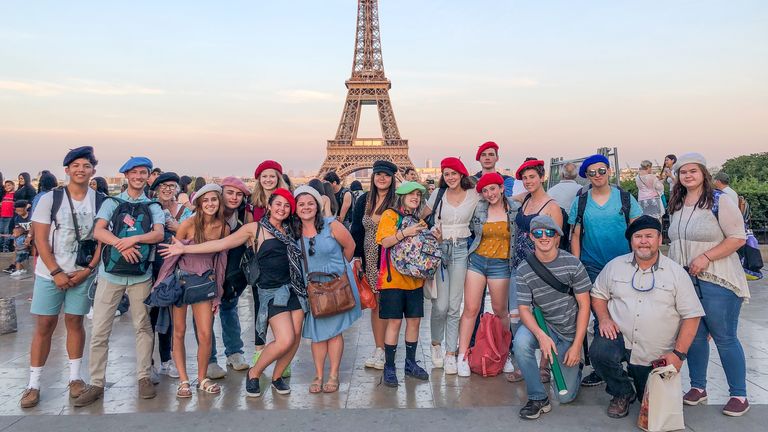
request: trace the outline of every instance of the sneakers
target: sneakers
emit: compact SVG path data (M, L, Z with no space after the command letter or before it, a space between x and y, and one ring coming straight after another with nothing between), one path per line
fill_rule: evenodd
M444 354L441 345L431 345L431 356L433 368L444 368Z
M89 385L86 389L78 398L74 400L74 407L84 407L91 404L96 401L102 397L104 392L104 388L97 386Z
M252 363L255 367L255 365L260 357L262 351L260 349L259 351L255 351L252 359Z
M287 378L291 377L291 365L289 362L289 364L284 370L281 375L281 378Z
M39 404L40 396L40 390L33 388L27 388L23 393L21 398L20 403L21 408L30 408L34 407Z
M246 392L246 397L255 397L257 398L261 396L260 385L259 378L252 378L246 373L246 386L245 384Z
M160 377L158 369L154 366L151 366L150 373L150 378L151 382L155 385L159 384L161 380Z
M399 386L398 381L396 373L396 368L393 366L385 366L383 370L383 374L382 381L385 386L390 387L394 388Z
M383 348L377 347L368 359L365 360L364 366L367 368L373 368L379 370L384 370L385 362L385 352Z
M291 390L290 386L286 383L284 379L281 377L276 380L272 381L272 387L277 393L282 395L286 395L290 394Z
M16 264L11 264L11 265L2 271L5 273L11 274L16 270L15 265Z
M406 376L410 376L417 379L425 381L429 379L429 375L423 368L418 365L416 361L413 361L406 358L405 363L404 371Z
M706 401L708 397L706 391L707 390L701 390L696 388L692 388L683 396L683 403L686 405L693 406L697 405Z
M617 397L612 398L607 409L607 413L608 417L615 418L622 418L627 416L629 411L629 407L635 399L635 395L633 394L629 396Z
M503 368L503 372L506 373L511 373L515 371L515 368L512 362L511 355L512 354L508 355Z
M738 397L731 397L728 402L722 410L723 414L729 416L734 417L738 417L744 415L749 409L749 404L745 397L743 403Z
M444 359L444 373L447 375L454 375L458 373L456 356L452 355L447 355Z
M87 319L92 320L93 318L93 307L90 307L89 311L86 315Z
M157 394L153 384L149 378L142 378L138 380L138 394L141 399L151 399L155 398Z
M458 376L463 377L468 377L472 374L465 354L460 353L457 360L457 368Z
M79 379L75 380L69 382L69 396L71 399L75 399L79 397L86 389L87 385L83 380Z
M594 371L582 379L581 386L588 387L592 387L600 385L604 383L604 380Z
M11 277L17 278L21 277L27 273L27 270L25 269L19 269L21 270L16 270L11 273L10 274Z
M527 419L531 420L538 419L542 413L549 413L551 410L551 405L549 402L548 398L542 400L528 400L526 404L519 412L520 418Z
M161 364L160 373L163 373L172 378L179 378L179 373L175 366L174 360L169 360Z
M226 361L227 366L231 366L234 370L239 371L245 370L249 368L248 362L247 364L242 353L236 353L227 357L227 363Z
M226 375L226 370L222 368L215 362L211 362L208 366L206 372L206 377L212 379L223 379Z

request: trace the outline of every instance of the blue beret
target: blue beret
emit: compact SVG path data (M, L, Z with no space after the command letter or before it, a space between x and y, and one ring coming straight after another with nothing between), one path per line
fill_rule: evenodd
M610 163L607 157L603 155L599 154L594 155L590 156L583 161L580 167L579 172L579 176L586 179L586 171L590 165L597 163L604 163L608 167L610 167Z
M75 160L81 158L86 158L91 161L95 161L94 150L92 146L82 146L69 151L64 158L63 162L63 166L68 166Z
M119 170L120 173L125 173L137 167L141 167L143 166L148 168L148 170L152 170L153 164L151 160L145 157L131 157Z

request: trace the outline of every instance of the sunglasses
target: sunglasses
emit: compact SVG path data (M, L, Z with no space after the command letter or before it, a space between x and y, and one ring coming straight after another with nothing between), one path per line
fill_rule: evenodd
M554 229L536 229L531 231L532 234L535 239L540 239L546 235L546 237L551 238L555 237L556 233L558 232Z
M590 177L594 177L598 175L598 174L602 176L607 174L607 168L599 168L595 170L588 170L586 174Z
M315 237L311 237L309 240L309 250L308 252L309 256L314 256L315 254Z

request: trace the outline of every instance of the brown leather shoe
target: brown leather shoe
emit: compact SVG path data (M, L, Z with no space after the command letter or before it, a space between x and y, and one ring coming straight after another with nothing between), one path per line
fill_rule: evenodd
M83 380L80 379L76 380L70 381L69 386L69 395L71 399L75 399L79 397L86 389L87 385Z
M738 417L744 415L749 409L749 404L746 398L743 402L739 399L735 397L731 397L728 402L723 409L723 414L733 417Z
M139 397L143 399L150 399L155 398L157 394L151 381L150 378L143 378L138 380L138 389Z
M40 390L32 388L27 388L22 395L20 403L21 408L30 408L34 407L39 404L40 396Z
M83 407L91 404L96 401L102 397L104 392L104 388L102 387L92 385L88 385L85 390L74 401L74 407Z
M627 416L629 411L629 407L636 397L633 395L628 396L618 397L612 398L608 407L607 411L607 415L612 418L622 418Z

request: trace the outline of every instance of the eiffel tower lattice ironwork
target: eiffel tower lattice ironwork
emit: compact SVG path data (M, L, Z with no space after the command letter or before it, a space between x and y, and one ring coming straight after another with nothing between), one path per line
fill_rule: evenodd
M345 82L348 92L335 139L327 141L327 156L319 171L320 176L334 170L342 179L353 172L371 167L376 160L388 160L396 164L401 169L414 166L408 155L408 141L401 138L392 107L389 95L391 82L385 77L381 47L377 0L358 0L358 7L354 59L351 77ZM362 105L376 105L381 127L381 138L371 138L357 137Z

